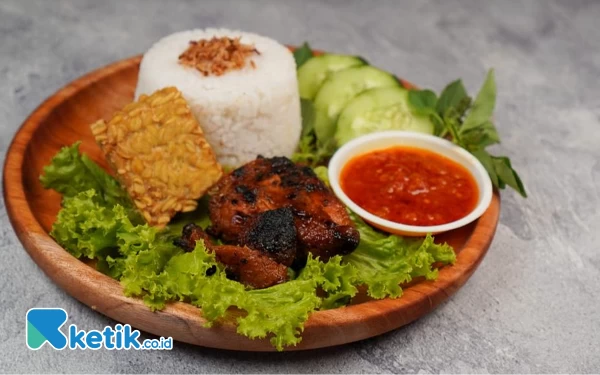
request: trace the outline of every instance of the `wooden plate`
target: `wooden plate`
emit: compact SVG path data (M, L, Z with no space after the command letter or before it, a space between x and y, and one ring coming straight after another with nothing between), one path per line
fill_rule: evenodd
M78 140L82 141L81 150L106 168L104 160L92 137L89 124L100 118L108 118L118 109L132 101L141 57L138 56L112 64L81 77L57 92L37 108L24 123L14 138L7 155L4 171L4 195L10 220L19 238L32 258L52 280L78 300L105 315L144 331L161 336L171 336L176 340L208 347L250 351L274 351L268 340L251 340L236 333L232 322L211 328L204 328L200 309L181 302L169 304L163 311L151 312L141 300L125 297L119 283L72 256L57 244L48 234L60 206L60 196L56 192L43 189L38 179L42 169L62 146L69 145ZM496 192L489 208L479 220L468 226L438 237L439 241L448 241L458 252L456 265L440 269L439 278L433 282L424 281L405 288L403 297L396 299L370 300L364 296L356 299L355 304L342 308L313 313L306 323L301 344L286 350L300 350L338 345L372 337L405 325L429 312L452 295L467 281L483 258L493 238L499 216L500 200Z

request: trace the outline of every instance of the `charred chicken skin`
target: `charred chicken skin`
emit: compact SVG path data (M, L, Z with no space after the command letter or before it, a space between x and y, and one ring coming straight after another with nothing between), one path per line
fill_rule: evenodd
M212 225L209 229L210 234L220 238L227 242L249 247L265 254L279 263L288 266L302 266L309 252L325 261L337 254L345 255L351 252L358 246L359 234L350 219L344 206L315 174L311 168L297 165L285 157L259 158L235 170L222 178L210 191L209 211Z
M214 253L217 261L225 266L228 277L239 281L245 285L259 289L275 285L286 281L288 277L287 266L278 263L266 255L256 250L251 249L245 246L227 245L215 245L201 227L194 224L187 224L183 229L181 238L174 243L187 251L191 251L195 248L197 240L203 240L208 251ZM216 271L212 269L212 274Z

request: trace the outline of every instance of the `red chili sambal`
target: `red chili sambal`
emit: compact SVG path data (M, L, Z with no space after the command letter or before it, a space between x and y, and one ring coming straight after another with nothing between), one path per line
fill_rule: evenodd
M418 148L400 146L370 152L351 159L342 170L340 183L343 190L353 202L372 214L391 221L408 225L427 226L445 224L460 219L470 213L475 207L479 198L478 187L471 173L461 165L437 153Z

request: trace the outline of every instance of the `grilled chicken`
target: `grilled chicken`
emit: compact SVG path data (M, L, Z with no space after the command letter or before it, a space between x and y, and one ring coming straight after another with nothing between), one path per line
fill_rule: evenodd
M214 253L217 261L226 267L227 276L232 279L239 281L245 285L259 289L275 285L286 281L288 277L287 267L278 263L266 255L257 250L253 250L245 246L227 245L215 245L201 227L194 224L188 224L183 228L182 237L175 242L177 245L188 251L192 251L195 247L196 241L203 240L207 250Z
M259 156L256 160L242 166L220 180L210 191L209 211L212 225L209 230L212 235L222 238L226 242L242 245L261 251L278 262L287 266L302 267L309 252L325 261L336 254L348 254L358 246L359 235L342 204L315 174L311 168L299 166L284 157L264 158Z

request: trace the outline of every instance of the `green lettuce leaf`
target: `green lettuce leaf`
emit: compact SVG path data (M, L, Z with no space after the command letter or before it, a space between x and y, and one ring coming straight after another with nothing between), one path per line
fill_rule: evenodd
M64 198L63 207L59 212L50 234L54 239L70 253L77 258L84 257L91 259L97 259L97 269L115 278L122 277L128 281L127 293L141 289L142 281L146 273L141 271L149 270L160 271L160 265L165 263L174 253L182 251L171 244L172 240L168 233L159 233L156 229L145 224L135 224L130 220L127 210L119 204L109 207L95 190L91 189L69 198Z
M298 48L297 47L293 53L297 68L299 68L307 61L311 58L313 57L313 52L311 48L307 42L306 41L303 45Z
M273 333L271 342L278 350L282 350L284 346L295 345L300 342L304 324L311 312L319 308L324 309L338 306L339 301L348 300L357 293L356 287L352 284L355 279L355 271L348 265L341 264L341 257L333 257L326 264L309 255L306 266L302 270L296 279L265 289L247 291L248 298L243 306L237 306L248 312L245 317L238 318L238 332L251 338L261 338ZM317 294L320 289L327 295L323 299Z
M202 315L210 324L221 319L235 318L230 312L231 306L243 310L245 314L236 318L238 333L251 338L264 338L270 336L271 342L278 350L282 350L284 346L295 345L300 342L304 323L312 312L324 305L331 307L339 305L340 301L348 302L350 298L356 294L356 288L352 283L355 279L355 271L350 265L341 265L341 257L336 257L325 263L311 257L307 260L307 265L294 280L265 289L248 290L241 284L227 278L223 267L215 261L214 254L208 253L202 241L198 241L196 247L192 252L175 254L166 263L158 262L140 262L137 258L132 264L135 268L131 274L138 278L131 278L125 275L121 280L128 294L134 296L142 296L146 304L154 309L161 309L167 301L176 300L189 302L202 308ZM327 295L323 300L318 294L319 289L324 291Z
M424 238L418 238L410 239L377 231L368 225L354 213L350 212L350 216L360 233L361 239L357 249L352 253L344 257L344 261L355 268L360 282L368 287L368 295L374 298L399 297L403 293L400 284L409 282L416 277L422 276L429 280L437 278L438 270L432 266L437 262L451 264L455 262L456 256L452 248L446 244L435 244L432 236L428 235Z
M216 263L214 255L207 253L203 243L199 242L194 251L185 253L170 243L166 242L142 251L134 257L127 257L127 270L121 279L126 294L130 296L140 296L144 298L144 302L153 310L162 309L168 301L177 300L184 300L191 301L194 292L197 287L197 282L204 278L206 271ZM242 285L238 283L242 289Z
M126 192L115 179L93 161L86 155L79 152L80 142L76 142L72 146L64 147L55 155L48 166L44 167L44 174L39 178L45 189L52 189L60 193L66 198L73 197L80 193L91 189L95 190L101 200L105 202L108 207L118 204L128 207L132 205Z
M336 256L324 262L309 255L306 266L288 282L265 289L249 290L240 283L227 278L224 268L206 248L200 240L193 251L185 252L173 244L173 239L179 235L184 224L194 222L204 227L210 224L205 200L201 200L196 212L179 215L168 227L161 231L132 219L134 210L116 181L78 151L76 145L61 150L47 169L42 180L46 187L53 188L64 194L63 206L50 233L65 249L75 256L96 259L98 269L120 281L127 296L140 297L151 310L163 309L169 301L185 301L202 308L202 315L210 325L225 319L237 321L237 332L250 338L270 338L271 343L280 351L286 346L299 344L306 320L312 312L346 305L357 293L357 286L365 284L371 297L399 296L401 292L400 284L420 276L431 280L438 275L433 263L453 263L456 257L449 245L435 245L432 237L410 240L377 232L352 213L351 217L361 234L361 241L355 252L344 257ZM315 167L315 173L327 183L327 167ZM75 170L64 165L69 161L78 166ZM67 182L70 177L76 182L69 186Z
M133 250L127 255L126 250L121 250L123 257L117 260L118 267L122 269L122 273L119 279L124 289L125 296L140 296L144 298L144 302L153 310L162 309L169 300L162 292L156 282L156 277L161 273L172 258L183 253L183 250L173 244L163 236L159 234L154 242L145 242L142 236L130 236L124 242L126 246ZM137 252L136 248L141 248Z
M321 298L316 294L317 286L314 280L308 279L304 280L294 280L265 289L254 290L247 293L247 298L242 308L247 312L247 316L238 318L237 332L251 338L263 338L272 333L271 342L278 350L282 350L284 346L297 345L301 340L301 335L304 325L310 314L320 306Z
M325 294L321 306L322 310L335 308L346 305L350 302L351 298L357 294L358 290L355 285L358 279L356 271L350 264L342 263L343 259L340 255L330 258L326 263L318 261L318 258L313 258L310 253L306 266L301 271L295 281L313 280Z
M103 199L94 189L89 189L64 200L63 207L59 212L50 234L59 244L76 257L85 257L93 259L101 256L103 250L117 246L117 233L124 225L131 226L126 212L121 205L108 207Z

